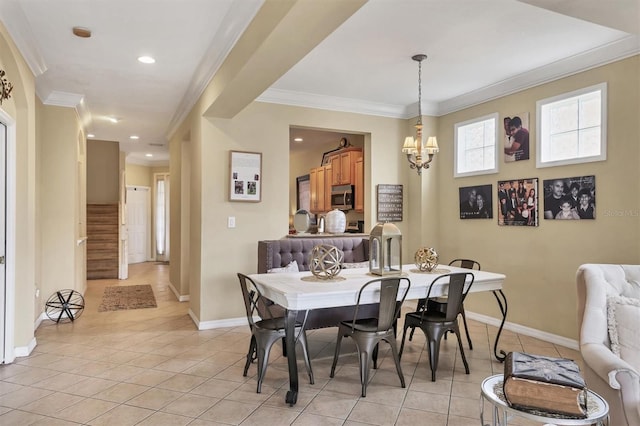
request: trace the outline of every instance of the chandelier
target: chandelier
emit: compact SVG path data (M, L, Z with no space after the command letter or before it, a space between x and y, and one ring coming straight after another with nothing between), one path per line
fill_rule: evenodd
M428 55L420 54L412 56L412 59L418 62L418 120L415 126L416 130L416 135L415 139L411 136L406 137L403 145L402 152L406 154L411 169L416 169L418 175L421 175L421 170L428 167L434 156L439 151L436 136L429 136L425 144L422 135L422 130L423 126L422 122L421 99L421 67L422 61L426 59Z

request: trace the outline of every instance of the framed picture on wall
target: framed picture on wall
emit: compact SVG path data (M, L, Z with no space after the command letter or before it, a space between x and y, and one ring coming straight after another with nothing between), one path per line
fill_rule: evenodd
M229 196L230 201L261 202L261 184L262 180L261 167L261 162L262 154L254 152L230 151Z
M488 219L493 217L492 187L491 183L487 185L483 185L466 187L460 187L459 190L460 214L460 219Z
M529 112L523 112L516 114L503 117L504 141L504 162L510 162L528 160L530 156L529 137Z
M506 226L538 226L538 178L529 178L527 179L518 179L498 181L498 224Z
M544 193L544 219L595 219L595 175L577 177L549 179L543 181Z

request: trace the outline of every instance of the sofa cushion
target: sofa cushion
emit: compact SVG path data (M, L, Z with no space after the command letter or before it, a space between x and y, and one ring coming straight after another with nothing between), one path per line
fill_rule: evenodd
M636 371L640 371L640 330L637 328L640 323L640 299L632 298L621 296L611 296L607 298L607 320L612 352L628 363L636 369Z
M270 269L266 272L271 273L294 272L299 272L299 269L298 264L296 260L293 260L287 265L283 267L279 267Z

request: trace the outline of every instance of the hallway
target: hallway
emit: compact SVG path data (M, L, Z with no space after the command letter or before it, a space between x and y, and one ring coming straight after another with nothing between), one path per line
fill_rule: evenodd
M335 379L329 378L336 328L309 332L310 348L316 384L309 385L306 377L301 375L301 390L296 407L285 406L284 398L288 385L286 361L277 347L271 352L271 362L260 394L255 393L255 364L251 367L247 379L241 375L249 339L248 326L198 331L188 314L188 303L178 303L168 287L169 265L150 262L130 266L130 280L97 280L88 282L85 312L73 323L43 322L36 334L38 344L31 356L17 359L14 364L0 366L0 425L11 425L215 425L361 425L366 424L383 425L478 426L479 384L483 378L502 371L503 365L491 360L490 352L496 328L475 322L471 323L474 351L466 350L472 374L464 375L454 338L443 342L437 380L431 383L423 336L420 332L406 347L402 362L408 388L401 389L392 361L387 358L388 350L383 350L379 369L374 373L366 398L361 398L357 362L350 339L345 340ZM109 312L96 312L105 286L152 284L159 308ZM500 346L506 350L519 350L580 359L578 352L532 338L506 332ZM534 424L514 419L516 425Z

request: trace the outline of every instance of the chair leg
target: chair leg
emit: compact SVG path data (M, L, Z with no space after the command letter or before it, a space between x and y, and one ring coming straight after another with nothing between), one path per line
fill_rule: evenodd
M310 384L314 384L314 378L308 351L308 346L306 336L306 334L303 330L299 339L299 341L302 348L305 364L310 380Z
M378 350L378 345L377 343L373 350L372 357L373 365L373 369L377 369Z
M341 341L343 337L342 330L339 328L334 357L330 374L330 377L333 378L335 373L335 370L340 352Z
M388 340L389 345L390 343L393 358L395 363L397 372L399 376L401 383L401 387L404 388L406 387L405 383L405 379L402 371L400 363L400 359L397 347L397 343L393 337L393 340Z
M366 389L369 379L369 369L370 371L369 365L372 357L370 352L366 350L362 350L358 349L360 361L360 374L362 390L361 391L361 396L366 398Z
M426 308L425 307L427 302L427 300L426 299L419 299L417 304L416 311L417 312L419 312ZM409 341L412 341L415 330L413 327L409 336Z
M470 374L468 363L466 359L460 334L459 330L457 327L454 329L454 333L456 334L458 342L461 355L465 369L466 374Z
M472 343L469 332L469 330L466 319L465 311L463 306L461 310L462 317L466 335L467 340L469 345L469 349L472 350L473 350Z
M433 335L429 335L425 330L425 334L427 341L429 352L429 358L431 371L432 381L436 382L436 373L439 359L440 341L444 332L433 331Z
M269 335L264 336L256 335L257 358L258 370L257 393L261 393L261 387L267 368L270 351L272 346L279 337L275 336Z
M410 326L406 325L406 318L405 321L405 326L404 324L402 339L398 358L401 359L405 343L405 339L407 330L409 327ZM412 332L414 331L415 327L412 327Z
M249 367L253 360L257 358L256 349L256 343L255 338L252 334L250 342L249 350L246 357L246 361L244 369L243 376L246 377L248 372Z

